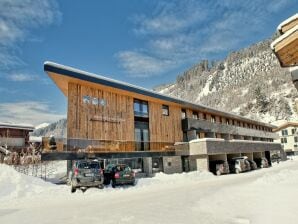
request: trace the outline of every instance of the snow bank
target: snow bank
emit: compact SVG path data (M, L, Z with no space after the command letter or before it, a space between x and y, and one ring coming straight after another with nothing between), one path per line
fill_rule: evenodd
M136 187L148 187L152 185L154 185L160 187L163 185L167 186L172 185L176 185L180 184L183 185L191 182L195 182L204 180L208 180L215 177L212 173L205 171L201 172L199 171L195 171L193 172L178 174L170 174L172 175L162 173L158 173L154 176L156 177L139 179L137 184Z
M13 199L24 197L27 197L42 193L46 191L54 191L56 186L50 183L43 181L42 179L25 175L18 172L12 167L2 164L0 164L0 200Z

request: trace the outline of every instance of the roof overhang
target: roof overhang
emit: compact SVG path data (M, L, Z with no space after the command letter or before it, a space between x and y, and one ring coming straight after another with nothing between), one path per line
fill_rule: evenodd
M298 25L298 13L295 14L284 21L280 24L279 25L277 29L281 35L282 34L283 34L295 26Z
M0 128L11 129L15 129L24 130L33 131L35 128L33 126L25 124L18 124L4 123L0 123Z
M123 82L115 80L109 78L84 71L52 62L44 62L44 70L65 95L67 98L68 94L68 83L75 83L84 84L96 88L101 88L106 89L113 92L117 92L137 98L138 97L144 97L149 100L152 99L155 101L166 102L170 104L178 105L184 107L210 113L216 115L224 116L230 118L245 121L259 125L263 125L272 128L276 128L276 126L254 120L234 114L218 110L199 104L195 104L191 102L179 99L180 98L172 97L158 93L154 91Z
M272 51L274 52L280 63L281 67L289 67L298 65L298 25L296 25L289 30L284 34L282 35L272 42L271 47Z

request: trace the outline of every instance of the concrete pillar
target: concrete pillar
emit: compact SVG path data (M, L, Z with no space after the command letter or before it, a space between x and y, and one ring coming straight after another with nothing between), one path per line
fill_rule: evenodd
M196 160L197 166L197 170L200 171L208 171L209 169L208 157L204 158L197 158Z
M144 173L145 173L147 177L151 177L153 176L152 167L152 158L150 157L145 157L147 158L143 158L143 165Z

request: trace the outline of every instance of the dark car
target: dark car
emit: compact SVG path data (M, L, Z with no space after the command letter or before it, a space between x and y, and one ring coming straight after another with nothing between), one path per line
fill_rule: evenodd
M103 184L104 180L103 171L100 166L99 162L95 160L81 160L74 163L72 172L70 172L70 176L71 192L73 193L75 192L77 188L79 188L83 191L90 187L97 187L101 189L105 186Z
M233 172L237 174L239 174L239 173L251 170L250 164L247 157L245 156L241 157L236 157L229 160L229 165L231 172Z
M256 170L258 167L255 161L253 160L248 160L248 161L250 164L251 170Z
M278 164L281 160L281 157L277 154L273 154L271 157L271 161L272 163L277 162Z
M210 172L214 173L215 175L228 174L230 172L228 163L226 161L222 160L212 160L214 161L209 161L209 166Z
M261 168L268 168L269 166L268 160L266 158L262 157L263 158L256 158L255 161L256 162L258 167Z
M128 165L124 164L111 164L107 165L104 171L105 184L107 184L107 185L111 183L113 188L115 188L117 184L118 185L129 184L134 185L135 183L135 174L134 172Z

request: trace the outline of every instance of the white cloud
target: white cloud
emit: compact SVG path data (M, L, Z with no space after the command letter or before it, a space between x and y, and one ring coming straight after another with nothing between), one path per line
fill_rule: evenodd
M24 64L21 59L17 56L15 52L18 47L18 43L25 40L30 30L37 27L51 24L56 21L60 20L61 14L58 9L56 2L53 0L1 0L0 3L0 69L7 69L15 66L20 64Z
M162 59L149 56L143 53L136 52L130 51L125 51L123 52L119 52L117 56L122 62L122 64L123 68L131 74L131 76L136 77L146 77L161 73L162 72L167 69L173 65L172 61L167 59L165 60Z
M54 111L50 109L49 105L45 102L31 101L26 101L28 102L5 103L1 103L0 106L0 117L2 122L22 123L26 123L34 125L36 125L47 122L47 123L51 123L66 117L66 115L62 114L58 114Z
M225 53L242 47L249 42L254 35L261 34L272 19L286 7L296 6L293 2L287 0L283 1L274 0L238 1L227 0L219 1L200 1L188 0L184 1L174 0L159 3L150 15L136 15L133 19L135 26L133 30L138 38L143 38L146 43L141 49L124 50L117 54L120 64L126 71L130 75L141 72L147 76L156 75L160 75L186 63L194 63L201 59L212 57L217 57L217 54ZM275 28L271 28L273 33ZM145 65L141 69L140 65Z
M39 79L38 78L38 76L34 75L32 75L24 73L20 73L16 74L12 74L7 77L9 80L17 82L31 81Z

